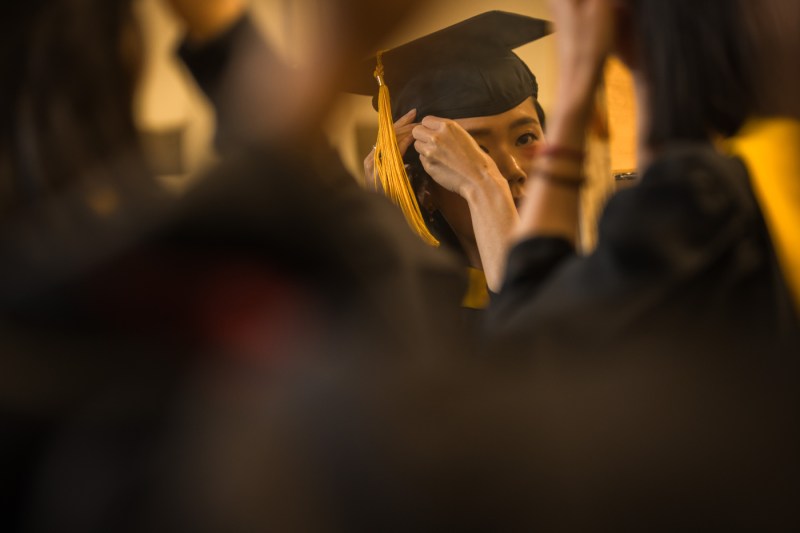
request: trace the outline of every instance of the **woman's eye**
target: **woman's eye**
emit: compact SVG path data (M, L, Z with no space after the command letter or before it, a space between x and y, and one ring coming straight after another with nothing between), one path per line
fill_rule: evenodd
M518 146L527 146L532 144L538 141L538 137L532 133L526 133L518 138L516 144Z

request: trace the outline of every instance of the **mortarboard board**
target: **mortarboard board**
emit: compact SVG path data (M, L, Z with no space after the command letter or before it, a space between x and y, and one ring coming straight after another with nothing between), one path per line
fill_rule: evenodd
M391 199L400 206L413 229L431 244L438 244L425 226L403 165L392 126L393 121L412 109L417 109L417 119L432 115L453 119L497 115L515 107L531 96L538 97L538 86L535 76L512 50L550 34L552 30L548 21L512 13L492 11L471 18L382 53L365 61L351 89L354 93L373 96L373 105L379 113L379 131L375 157L375 168L384 190ZM390 101L389 89L394 93Z
M430 114L452 119L495 115L515 107L527 98L538 94L538 86L535 76L512 50L550 34L552 30L548 21L508 12L492 11L471 18L382 53L385 83L392 91L392 109L394 120L416 107L419 119ZM364 62L351 92L373 96L373 106L378 109L378 85L373 75L378 58L372 57Z

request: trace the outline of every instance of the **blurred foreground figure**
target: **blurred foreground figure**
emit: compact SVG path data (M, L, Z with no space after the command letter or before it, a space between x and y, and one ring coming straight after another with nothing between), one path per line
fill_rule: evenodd
M750 21L749 29L754 35L754 53L751 66L759 82L755 114L733 142L733 150L744 158L753 177L755 193L765 212L767 223L775 241L783 272L792 288L797 310L800 311L800 208L800 101L797 97L800 92L800 70L795 65L800 45L800 3L790 0L767 0L763 2L749 2L744 6Z
M696 355L724 361L740 356L760 363L773 360L792 365L800 351L797 317L749 174L741 160L724 155L714 143L735 133L757 108L756 79L751 73L751 45L741 4L724 0L684 1L633 0L624 2L589 0L553 3L561 58L560 100L550 118L549 147L537 160L516 235L520 241L510 253L504 288L494 304L493 329L508 340L513 354L558 350L571 354L613 355L622 350ZM638 139L641 183L612 197L600 219L598 248L588 257L577 256L573 243L576 233L586 127L607 54L616 52L633 70L642 128Z
M172 513L181 494L158 490L169 470L161 451L177 423L186 392L197 375L225 376L225 368L253 374L265 388L285 366L309 364L320 359L416 357L420 362L449 353L449 336L463 288L456 263L419 243L390 203L360 189L315 128L346 61L368 46L383 26L372 8L355 1L329 4L343 26L331 26L325 40L328 68L299 73L288 70L252 33L240 4L227 1L181 3L184 16L222 5L212 31L193 32L184 56L198 79L219 106L224 164L204 178L195 190L180 200L166 198L150 177L140 155L131 110L141 46L129 0L49 0L18 5L5 18L0 81L3 133L0 142L2 201L0 236L0 425L2 448L2 514L6 531L141 531L193 529L190 516ZM262 67L243 94L270 93L289 84L309 99L304 103L256 99L245 124L226 98L228 89L242 82L241 69L254 65ZM384 4L389 21L398 21L414 2ZM367 27L364 33L338 35L349 22ZM246 27L242 39L232 38L232 27Z
M174 2L187 19L201 26L181 50L186 62L218 108L225 164L206 178L187 198L176 201L165 198L150 178L140 155L131 115L132 99L138 74L139 44L129 1L50 0L19 9L3 62L4 117L2 184L4 188L2 310L10 316L73 321L93 326L94 331L128 331L138 336L152 333L192 345L239 349L214 335L240 335L258 351L257 321L272 321L272 301L295 300L298 305L273 310L278 320L322 319L364 321L358 334L384 340L397 349L426 347L409 321L429 329L423 315L437 316L436 297L460 286L461 276L441 284L438 277L452 268L448 257L425 249L404 236L400 219L386 202L360 191L316 128L328 93L335 88L334 66L315 73L290 70L266 47L243 12L243 3L230 0L195 3ZM359 39L343 38L339 46L326 48L331 60L346 69L346 59L360 49ZM318 98L303 103L247 96L268 94L289 87ZM195 15L211 11L211 37ZM28 55L10 53L31 41ZM280 334L289 332L273 324L266 328ZM259 77L245 77L244 71L259 70ZM409 8L395 6L398 15ZM238 113L248 104L249 115Z
M439 368L427 374L394 367L330 368L286 383L281 395L258 402L264 391L239 379L240 398L230 398L231 383L217 392L214 411L202 433L194 426L184 434L185 442L204 443L205 450L233 449L204 464L208 456L180 458L185 470L198 474L180 489L204 502L209 523L231 523L230 516L238 517L241 532L271 520L282 531L402 532L407 531L534 531L555 532L674 531L791 531L800 524L796 502L799 495L797 396L793 375L782 378L738 364L722 373L716 365L700 365L690 358L620 357L595 364L544 354L534 365L523 362ZM240 423L250 428L263 416L270 421L262 434L244 433L235 442L218 437ZM273 409L256 411L259 404L269 404ZM200 404L203 413L211 412L209 405Z

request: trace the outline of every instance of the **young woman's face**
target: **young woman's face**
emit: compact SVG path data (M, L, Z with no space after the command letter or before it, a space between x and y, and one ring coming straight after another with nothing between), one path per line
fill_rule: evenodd
M519 206L524 194L524 185L532 165L537 145L543 141L543 132L532 96L512 109L498 115L460 119L456 120L476 141L481 148L492 158L507 181L516 205ZM462 243L475 241L474 232L468 206L462 197L441 187L432 180L429 180L432 207L439 210L450 225Z

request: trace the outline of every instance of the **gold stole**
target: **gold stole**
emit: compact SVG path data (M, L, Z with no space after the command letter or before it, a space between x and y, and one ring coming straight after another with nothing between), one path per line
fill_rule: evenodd
M467 267L468 283L467 291L462 301L462 306L469 309L482 310L489 306L489 295L488 288L484 272L475 268Z
M765 216L784 275L792 291L798 311L800 311L800 120L785 118L759 118L750 121L731 142L731 150L745 161L751 174L754 190Z

